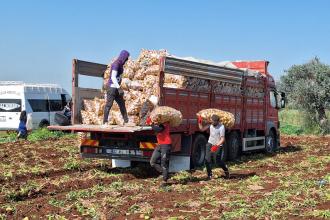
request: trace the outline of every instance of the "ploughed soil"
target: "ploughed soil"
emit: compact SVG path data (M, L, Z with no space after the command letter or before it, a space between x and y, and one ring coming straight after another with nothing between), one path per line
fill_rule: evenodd
M225 179L222 170L218 168L214 168L214 179L207 181L204 168L172 174L168 186L160 187L161 179L155 171L146 164L124 169L112 168L109 160L89 160L80 158L77 140L70 138L53 139L36 142L21 141L12 143L0 144L0 219L22 219L26 217L30 219L315 219L330 218L330 136L281 136L281 148L275 154L266 154L262 152L256 152L242 155L239 160L227 162L231 173L231 179Z

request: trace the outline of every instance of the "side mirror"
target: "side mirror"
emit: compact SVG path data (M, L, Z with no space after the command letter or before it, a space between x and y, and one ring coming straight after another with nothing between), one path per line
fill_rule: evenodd
M281 99L281 108L285 108L285 103L286 105L285 100L285 99Z
M286 102L285 97L285 93L283 92L281 92L281 108L285 108Z

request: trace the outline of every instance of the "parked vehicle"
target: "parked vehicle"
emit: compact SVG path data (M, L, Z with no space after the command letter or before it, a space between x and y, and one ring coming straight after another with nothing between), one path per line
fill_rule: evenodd
M258 150L262 149L268 152L274 152L280 144L280 138L278 114L278 109L285 106L284 93L280 94L276 89L274 78L267 72L268 61L246 61L232 62L235 66L245 69L230 68L182 59L168 56L160 58L160 105L173 107L181 111L183 115L183 122L179 127L171 128L171 133L173 144L171 151L170 170L174 171L183 170L202 165L205 157L205 145L207 141L207 133L200 132L198 128L196 114L200 110L208 108L216 108L233 113L235 117L235 125L231 128L226 130L226 144L219 156L223 159L235 159L243 152ZM89 158L103 158L114 159L113 164L129 165L131 161L149 161L151 154L156 142L156 138L150 127L127 127L115 126L108 128L95 125L81 125L80 111L82 107L82 100L102 96L101 91L96 89L80 88L78 84L78 78L80 74L89 76L102 77L107 66L100 64L77 60L73 60L73 126L50 126L51 130L70 130L90 134L81 141L80 148L82 157ZM209 80L211 86L208 92L200 92L184 89L167 88L163 87L164 73L168 73ZM233 94L229 91L216 91L214 85L219 82L223 82L238 86L240 92ZM262 73L255 75L251 74L251 69ZM253 91L263 91L257 94Z
M43 127L50 125L54 125L55 112L62 111L66 104L71 98L67 91L55 84L31 84L20 82L16 82L0 81L0 130L15 130L18 128L20 112L26 110L30 120L32 121L32 129Z

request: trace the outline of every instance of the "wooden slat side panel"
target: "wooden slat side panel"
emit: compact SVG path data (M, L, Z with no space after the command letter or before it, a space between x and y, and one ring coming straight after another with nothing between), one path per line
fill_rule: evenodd
M104 71L106 70L107 66L107 65L95 63L85 61L77 60L77 66L76 68L78 73L82 75L92 76L97 77L103 77Z

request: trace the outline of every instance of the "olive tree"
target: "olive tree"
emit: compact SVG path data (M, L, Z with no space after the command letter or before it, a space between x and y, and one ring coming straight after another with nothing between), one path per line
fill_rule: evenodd
M309 115L310 119L316 121L324 131L329 129L329 125L326 113L326 109L329 109L330 105L330 66L320 62L319 58L315 57L307 63L300 65L294 65L285 71L285 75L282 76L280 80L280 89L285 92L286 92L289 103L290 102L297 108L304 110Z

